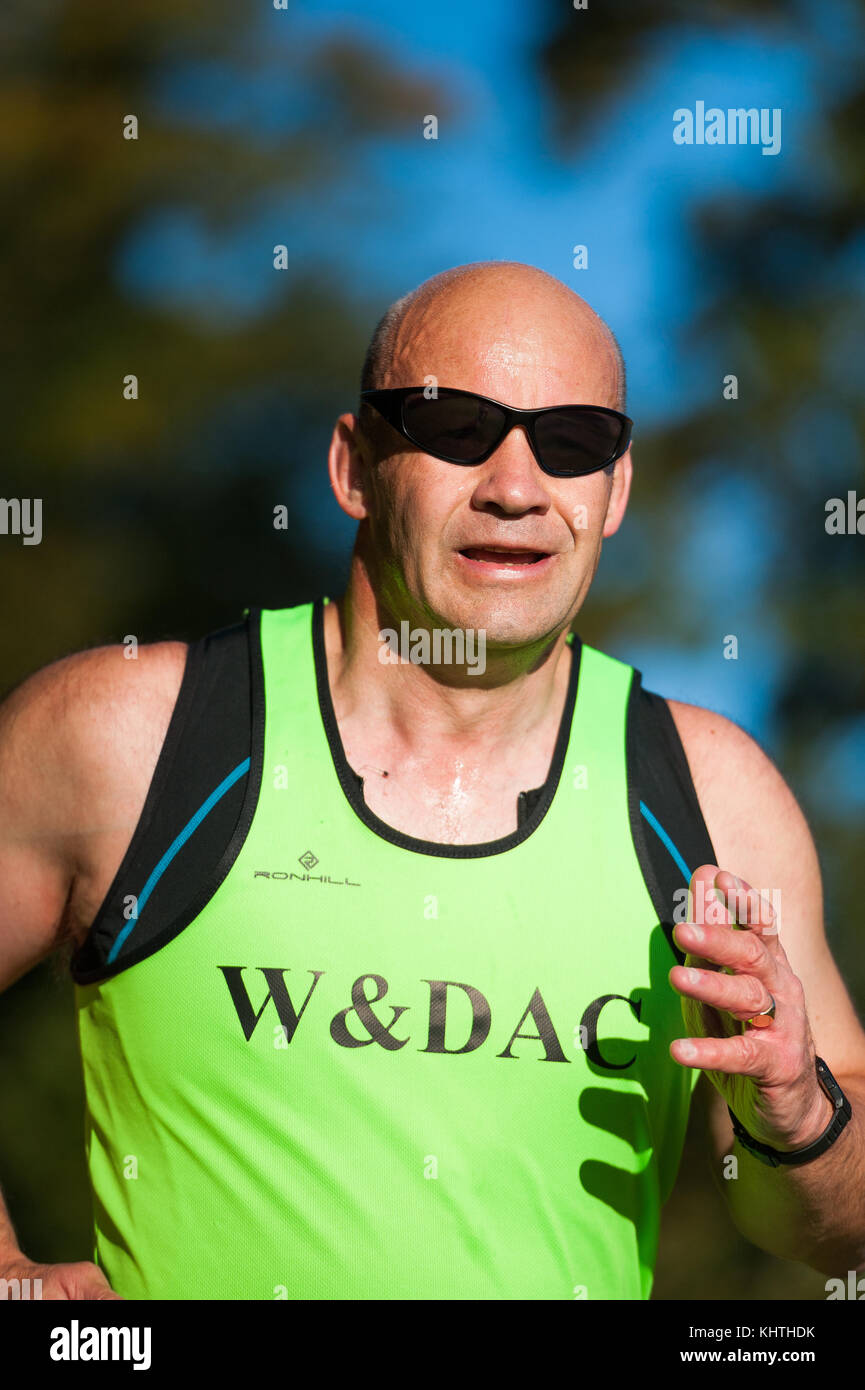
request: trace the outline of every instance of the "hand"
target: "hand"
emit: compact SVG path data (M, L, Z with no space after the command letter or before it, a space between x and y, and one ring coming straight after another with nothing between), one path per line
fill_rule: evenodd
M122 1296L112 1290L104 1274L97 1265L88 1261L54 1264L41 1264L31 1260L21 1252L17 1251L0 1257L0 1280L30 1280L30 1298L35 1299L34 1280L41 1279L41 1298L46 1301L83 1300L122 1300ZM11 1296L7 1287L6 1297Z
M691 878L688 922L674 926L673 938L687 954L685 965L671 968L669 980L682 997L683 1026L691 1036L673 1041L669 1054L680 1064L703 1069L737 1118L754 1138L780 1150L799 1149L815 1141L830 1122L834 1108L816 1079L816 1052L807 1015L802 984L793 971L780 940L774 909L762 896L736 876L711 864L699 867ZM771 1006L773 996L777 1011L769 1027L748 1026L747 1021Z

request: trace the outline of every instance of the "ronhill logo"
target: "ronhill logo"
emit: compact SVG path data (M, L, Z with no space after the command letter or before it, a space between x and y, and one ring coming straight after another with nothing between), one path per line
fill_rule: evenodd
M359 884L346 878L342 880L334 880L328 875L315 875L308 872L298 873L291 871L276 870L269 871L257 870L253 872L253 878L262 878L277 881L315 882L337 886L362 886Z
M421 981L429 987L428 1013L425 1020L425 1045L417 1048L420 1052L455 1055L473 1052L486 1042L493 1028L490 1004L480 990L466 983L436 979ZM378 973L359 975L350 988L351 1003L329 1018L330 1039L340 1047L355 1049L375 1044L389 1051L400 1051L412 1041L409 1020L402 1019L411 1007L383 1003L389 989L388 981ZM285 977L291 970L286 967L256 967L250 982L257 981L255 1008L243 977L246 966L220 966L247 1043L270 1005L278 1018L287 1046L293 1040L324 971L311 969L305 972L313 977L299 1009L294 1006ZM516 1058L512 1048L518 1040L541 1045L544 1056L538 1056L538 1047L521 1049L524 1055L533 1055L544 1061L569 1062L539 987L535 989L502 1050L495 1054L500 1058ZM584 1011L580 1025L580 1044L593 1064L611 1070L625 1070L637 1059L616 1062L602 1054L597 1028L602 1010L615 1001L627 1006L639 1023L642 1003L614 993L594 998ZM445 1041L448 1001L455 991L461 991L470 1001L472 1020L468 1034L457 1047L453 1035L448 1046Z
M341 880L334 880L327 874L318 875L312 874L311 870L319 864L319 860L311 850L307 850L302 854L298 856L298 861L306 871L301 874L287 870L258 870L253 872L253 877L280 881L315 882L337 886L362 886L345 878Z

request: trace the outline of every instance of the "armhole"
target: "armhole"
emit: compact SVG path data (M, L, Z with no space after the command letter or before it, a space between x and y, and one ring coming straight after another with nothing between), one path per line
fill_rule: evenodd
M260 610L252 610L243 623L216 632L190 645L181 686L140 817L124 858L83 942L69 964L73 981L82 985L107 979L159 950L195 918L225 879L248 833L260 787L263 746L264 701L260 643Z
M681 889L688 890L691 874L700 864L718 862L702 813L685 751L666 699L642 688L641 672L634 670L628 704L626 746L629 815L632 838L650 897L676 961L683 964L685 956L672 937L676 908L683 900Z

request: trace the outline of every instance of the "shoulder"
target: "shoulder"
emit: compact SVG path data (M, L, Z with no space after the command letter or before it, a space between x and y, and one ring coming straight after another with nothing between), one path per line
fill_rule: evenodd
M784 886L791 895L803 894L816 914L820 905L821 889L817 851L804 813L794 793L772 758L746 730L729 718L710 709L673 700L667 701L687 758L700 806L721 868L728 868L762 892Z
M804 817L793 793L776 764L755 738L734 721L715 711L668 698L667 703L680 737L700 800L713 807L730 826L747 824L762 812L781 813L785 819Z
M185 667L188 645L177 640L144 645L133 653L121 644L94 648L66 656L36 671L10 693L0 708L0 716L7 727L23 725L28 729L78 736L86 740L96 732L103 740L110 736L116 722L138 715L144 718L177 695Z
M26 815L28 808L37 828L45 822L44 801L50 798L52 823L59 829L80 819L86 805L93 809L112 789L140 782L140 767L149 764L148 777L158 756L183 677L187 653L186 643L171 641L141 646L133 659L124 645L107 646L72 654L37 671L14 690L0 708L0 768L16 788L19 810Z
M0 985L4 988L64 942L79 942L121 861L141 811L183 678L187 649L184 643L169 642L143 646L131 660L123 646L102 647L68 656L41 669L20 684L0 706Z

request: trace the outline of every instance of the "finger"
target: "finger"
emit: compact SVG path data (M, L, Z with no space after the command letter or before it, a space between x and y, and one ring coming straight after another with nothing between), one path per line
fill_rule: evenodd
M711 1006L681 993L680 998L684 1032L690 1036L712 1036L724 1038L741 1032L742 1024L726 1011L716 1009Z
M766 937L778 938L778 921L774 906L746 881L726 870L722 870L714 877L713 888L718 899L726 908L736 926L751 929Z
M692 875L689 886L688 911L684 926L691 925L702 928L711 927L722 927L728 932L732 930L733 924L722 894L715 886L715 880L722 871L717 865L705 864L697 868ZM679 938L677 927L676 932L677 943L690 955L687 964L712 969L721 968L700 950L700 944L707 938L698 930L688 936L686 932Z
M685 1066L734 1075L748 1075L759 1081L765 1076L765 1052L760 1051L763 1033L751 1032L720 1039L715 1037L675 1039L670 1045L670 1054L674 1060Z
M701 925L729 925L729 919L724 903L715 887L715 880L721 869L716 865L706 864L696 869L692 875L689 886L687 920Z
M744 1022L762 1013L773 1005L773 997L763 983L752 975L733 975L687 966L675 965L669 973L670 982L679 992L714 1008L723 1010Z
M703 926L693 923L681 923L673 927L673 937L683 950L706 964L707 969L713 965L726 967L740 973L754 975L774 993L778 984L781 964L787 957L771 955L762 936L750 931L736 931L728 926Z

